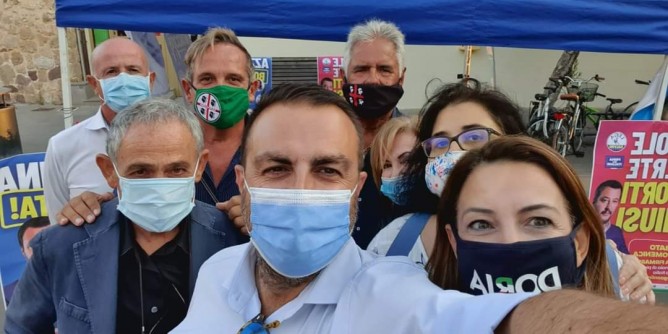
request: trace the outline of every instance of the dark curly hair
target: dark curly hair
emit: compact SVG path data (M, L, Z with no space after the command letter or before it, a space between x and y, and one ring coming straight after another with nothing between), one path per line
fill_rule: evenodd
M431 137L436 120L441 111L448 106L466 102L473 102L482 106L489 114L505 135L524 134L526 129L519 111L519 107L504 94L499 91L486 87L474 79L466 79L456 83L445 84L434 93L421 109L418 127L418 144ZM427 163L427 159L420 145L417 145L409 155L404 173L404 183L401 187L404 198L408 198L407 206L408 212L422 212L435 214L438 203L438 197L430 192L425 183L425 167Z

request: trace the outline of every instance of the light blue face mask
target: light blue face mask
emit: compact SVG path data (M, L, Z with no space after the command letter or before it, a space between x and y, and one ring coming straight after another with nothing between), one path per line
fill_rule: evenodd
M405 205L407 201L401 194L401 190L400 188L403 181L403 177L385 178L381 177L381 183L380 192L384 195L389 199L395 204L400 205Z
M283 276L291 278L302 278L318 272L327 266L341 250L350 237L350 200L353 192L349 190L318 190L251 188L246 184L250 197L250 220L252 227L250 234L251 242L270 267Z
M145 76L135 75L130 75L123 72L116 76L104 79L98 79L103 93L104 103L108 105L113 111L117 113L129 106L135 103L150 97L150 75Z
M194 206L195 188L194 176L183 178L163 178L129 179L121 176L113 165L119 178L119 203L117 209L131 221L146 231L160 233L171 231L191 212Z

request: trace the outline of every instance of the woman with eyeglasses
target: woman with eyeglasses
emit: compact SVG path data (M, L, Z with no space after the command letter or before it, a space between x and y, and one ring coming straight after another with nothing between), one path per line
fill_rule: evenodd
M406 163L399 187L401 191L398 196L412 213L399 217L378 233L366 249L381 255L408 255L415 263L426 264L434 244L436 232L436 218L435 214L439 195L442 190L445 179L459 157L467 150L480 147L490 140L503 134L517 134L525 132L518 109L503 93L482 88L474 79L464 83L447 84L440 89L427 102L420 112L420 121L418 127L418 142L406 159Z
M467 151L479 148L491 141L507 135L524 135L525 128L517 106L502 93L483 87L474 80L470 80L464 83L449 84L442 87L423 107L418 128L418 144L408 157L404 173L401 197L406 199L406 207L413 213L397 218L381 231L369 245L368 250L381 255L406 255L418 264L426 265L434 249L437 233L436 211L440 195L452 169ZM615 255L621 269L618 276L622 294L631 294L631 299L640 300L646 297L648 301L653 302L654 296L651 283L646 273L646 269L635 256L624 256L624 267L620 257ZM513 176L517 183L523 182L521 172ZM512 194L512 189L508 189L508 194Z

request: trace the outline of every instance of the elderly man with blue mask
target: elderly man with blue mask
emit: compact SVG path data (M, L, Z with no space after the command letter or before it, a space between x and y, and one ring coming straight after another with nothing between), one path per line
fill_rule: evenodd
M136 43L126 38L118 37L107 40L96 47L92 54L92 74L87 76L88 83L101 102L99 110L95 115L53 136L49 141L46 154L44 170L44 186L45 198L51 224L56 224L56 215L70 199L86 191L92 191L96 193L104 193L112 191L95 165L95 156L99 153L103 153L109 125L117 114L127 107L150 96L150 90L155 78L155 73L150 73L147 59L144 50Z
M222 212L209 205L195 200L195 182L200 181L209 153L204 147L202 131L195 115L178 103L169 100L149 99L135 104L118 114L110 126L106 154L98 154L96 161L109 186L117 190L118 198L103 204L101 214L95 223L79 227L73 225L51 227L41 232L31 243L33 257L19 282L8 310L5 331L9 333L53 333L54 323L60 333L166 333L179 323L185 316L198 271L202 263L214 253L228 246L239 244L244 240L238 231Z
M367 175L362 170L362 131L350 105L337 95L316 85L306 86L289 84L276 87L262 99L250 119L243 138L241 166L235 168L237 181L241 194L244 219L250 231L251 243L225 249L213 256L202 266L187 317L172 333L307 333L488 333L498 328L530 332L564 332L568 329L585 332L598 325L602 328L624 328L622 319L614 314L631 314L629 324L652 323L648 328L657 329L667 325L666 310L632 307L614 301L575 291L550 292L532 298L527 294L497 294L473 296L458 292L441 290L429 281L424 270L405 257L377 258L358 247L349 234L355 221L357 197ZM609 312L596 312L606 306Z

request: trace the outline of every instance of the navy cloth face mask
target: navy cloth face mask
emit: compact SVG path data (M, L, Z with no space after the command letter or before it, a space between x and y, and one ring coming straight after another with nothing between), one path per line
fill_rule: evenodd
M342 90L344 96L359 117L363 119L374 119L388 114L398 103L404 92L402 86L398 84L390 86L371 84L356 84L344 83Z
M542 292L578 286L582 280L584 272L584 263L578 269L576 259L576 252L574 238L578 230L577 225L569 235L561 237L507 244L489 243L462 240L458 235L457 231L453 231L457 240L458 279L461 291L475 295L494 293Z

